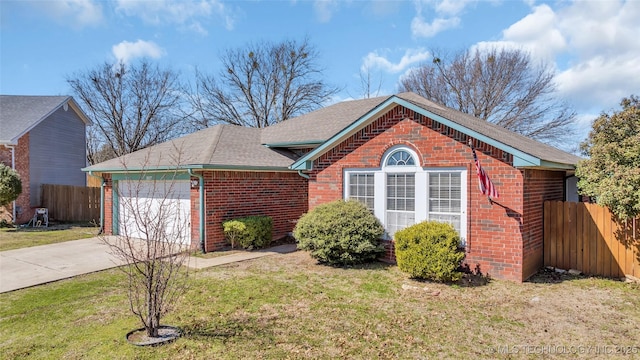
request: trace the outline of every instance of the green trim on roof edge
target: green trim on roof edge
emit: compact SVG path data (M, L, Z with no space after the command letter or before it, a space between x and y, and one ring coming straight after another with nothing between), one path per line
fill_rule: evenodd
M372 118L391 105L396 104L404 107L422 115L429 117L447 126L511 154L514 156L514 167L520 167L533 166L538 167L543 166L543 161L549 167L561 169L565 166L573 170L573 166L566 164L562 164L544 161L532 155L526 153L454 122L394 95L371 110L360 118L316 148L298 160L289 167L293 170L312 170L313 159L314 160L335 145L339 141L349 136L360 128Z
M85 172L91 171L101 173L118 173L141 172L171 172L176 171L185 172L189 169L198 170L235 170L258 171L292 172L293 170L286 167L251 166L221 165L185 165L181 166L164 166L141 168L137 168L133 167L124 169L122 168L112 168L94 169L89 167L80 169Z

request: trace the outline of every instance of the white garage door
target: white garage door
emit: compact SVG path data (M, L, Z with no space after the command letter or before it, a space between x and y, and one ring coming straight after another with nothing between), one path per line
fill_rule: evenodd
M190 244L191 236L190 215L190 181L124 181L118 181L119 200L119 234L142 239L155 239L186 244Z

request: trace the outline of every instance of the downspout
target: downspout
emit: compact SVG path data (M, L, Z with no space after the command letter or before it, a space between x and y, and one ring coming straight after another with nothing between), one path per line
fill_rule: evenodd
M310 176L307 174L305 174L301 171L303 170L298 170L298 175L308 180L309 178L310 180Z
M11 167L14 172L15 172L15 145L7 145L8 148L11 149ZM16 220L16 202L15 199L12 203L12 219L15 226Z
M102 234L104 231L104 210L105 190L106 182L104 178L101 176L95 175L94 176L93 171L89 171L89 175L100 179L101 181L100 202L100 227L98 235Z
M189 175L199 178L199 237L201 252L206 253L204 225L204 198L205 200L204 193L204 179L202 174L197 174L193 172L193 169L189 168L188 171Z

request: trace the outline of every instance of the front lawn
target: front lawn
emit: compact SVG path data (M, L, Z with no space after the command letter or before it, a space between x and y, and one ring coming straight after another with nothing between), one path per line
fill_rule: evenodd
M118 271L112 270L0 295L0 353L3 359L23 358L44 359L221 359L378 358L437 359L526 357L522 354L528 352L549 358L611 358L615 349L640 352L640 285L595 278L558 277L554 274L544 274L525 284L497 281L477 287L454 286L410 280L395 267L379 263L355 268L332 268L318 265L304 251L225 265L194 273L192 287L185 293L178 310L166 318L164 323L181 326L186 335L169 345L147 348L134 347L125 341L125 333L140 326L128 311L125 290L120 283L124 276Z
M0 228L0 251L57 243L67 241L93 237L97 236L99 228L86 223L81 224L76 223L74 224L69 224L53 225L49 227L31 227L9 228Z

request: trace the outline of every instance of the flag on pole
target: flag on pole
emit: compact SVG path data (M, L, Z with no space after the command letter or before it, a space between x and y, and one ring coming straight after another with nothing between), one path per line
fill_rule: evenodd
M472 150L477 172L477 174L479 181L479 188L483 195L486 195L491 198L499 198L499 194L493 183L482 167L470 140L470 145Z

